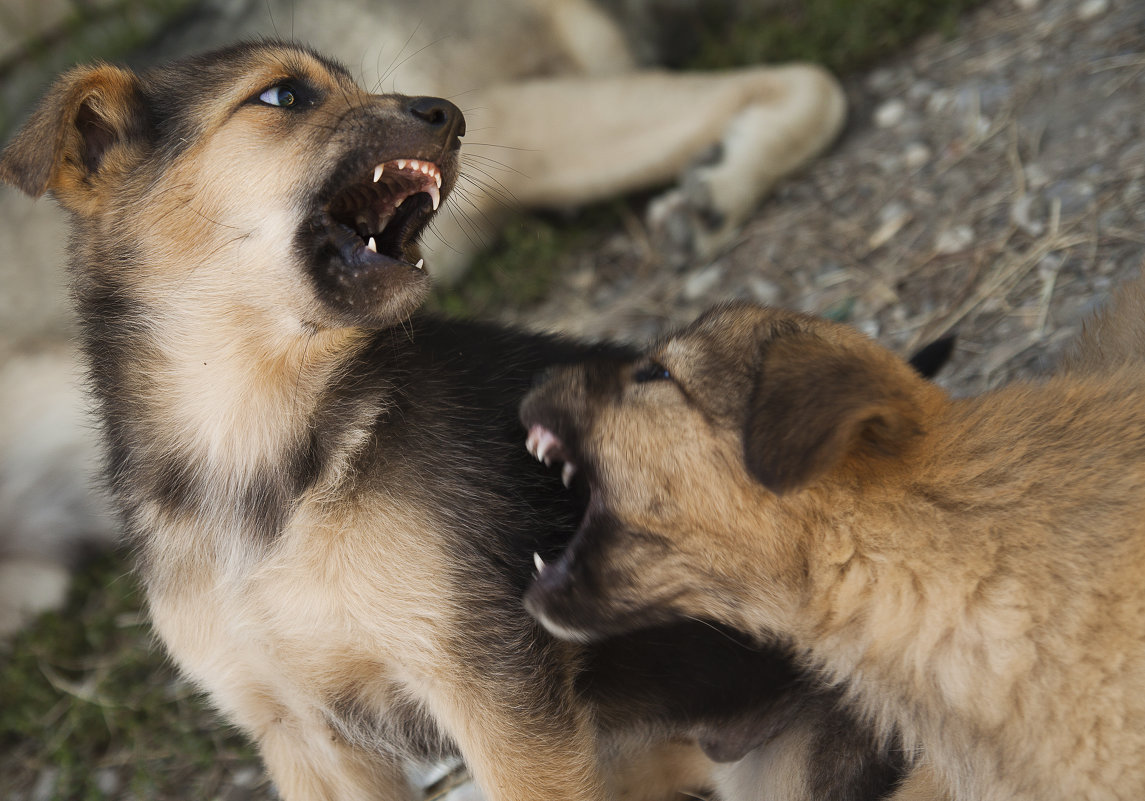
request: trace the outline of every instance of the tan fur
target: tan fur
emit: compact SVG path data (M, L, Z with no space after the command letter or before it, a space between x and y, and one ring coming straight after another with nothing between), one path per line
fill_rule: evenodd
M1018 383L978 398L954 399L913 373L907 364L846 326L789 312L741 306L717 310L649 352L649 361L668 370L671 378L632 380L647 363L616 369L605 380L585 368L571 368L537 391L522 410L526 423L549 425L572 444L567 458L592 475L594 500L613 522L585 536L530 592L530 607L555 633L582 638L655 613L705 617L789 640L824 674L847 687L855 704L890 736L898 731L934 773L911 778L902 798L928 797L933 781L958 800L1138 799L1145 795L1145 412L1145 374L1139 364L1141 284L1130 287L1086 333L1067 370L1038 383ZM561 575L567 558L605 587L597 593Z
M35 195L49 190L90 232L75 241L80 296L101 281L118 281L125 299L147 308L148 337L116 380L114 403L123 403L146 438L135 445L175 464L193 465L213 494L191 504L172 503L130 482L117 481L116 490L145 544L144 573L154 624L179 666L257 743L282 796L292 801L412 798L399 754L386 751L355 723L355 709L382 720L393 706L417 704L455 742L490 800L552 799L598 800L605 794L589 710L572 702L570 658L562 707L541 696L553 683L509 683L453 651L465 587L440 594L452 566L437 538L436 499L421 494L415 476L404 486L361 488L344 471L372 435L363 428L342 428L343 442L323 442L338 454L298 499L273 541L261 542L245 528L243 488L297 445L332 378L356 355L363 328L332 325L303 279L292 241L317 164L335 163L345 145L332 135L344 117L367 105L379 114L409 99L371 96L303 50L261 45L228 81L184 116L198 131L169 165L139 144L136 76L109 66L78 70L64 77L0 163L0 176ZM246 100L287 77L321 88L325 102L304 119ZM98 249L130 243L144 258L115 260ZM391 315L402 322L421 295L414 293ZM385 410L354 408L365 424ZM97 341L88 352L98 361L102 347ZM450 189L455 175L447 171L443 192Z

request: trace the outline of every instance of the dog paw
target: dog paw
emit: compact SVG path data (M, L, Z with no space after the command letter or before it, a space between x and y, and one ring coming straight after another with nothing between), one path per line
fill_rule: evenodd
M733 227L728 219L727 214L716 205L712 188L701 176L689 171L678 186L654 198L649 204L646 214L646 222L651 243L667 265L679 269L697 261L713 258L730 240Z

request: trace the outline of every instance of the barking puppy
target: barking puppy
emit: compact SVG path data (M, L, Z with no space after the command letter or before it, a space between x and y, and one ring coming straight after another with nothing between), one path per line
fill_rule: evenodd
M627 798L665 798L664 777L696 782L677 762L628 779L600 766L607 756L623 768L628 741L681 753L666 736L700 726L709 752L727 759L754 745L654 688L671 660L685 652L716 693L737 697L737 676L718 672L704 654L726 654L724 634L696 624L660 630L589 652L548 637L519 605L534 565L530 553L559 553L574 529L575 509L557 480L518 448L516 407L538 369L592 354L588 347L482 325L441 322L414 314L429 288L416 239L454 186L464 119L453 104L436 98L367 94L337 65L306 49L268 42L239 45L140 74L109 66L81 67L63 76L0 158L0 177L36 197L50 191L72 215L71 270L93 396L102 422L109 484L137 554L154 624L176 662L255 741L284 799L409 799L404 760L460 752L492 801L597 801L628 788ZM776 681L748 711L781 730L791 681ZM747 652L739 674L791 676L775 648ZM701 697L705 688L672 668L665 685ZM870 765L859 743L852 764Z
M1145 798L1145 374L1141 367L1141 285L1133 287L1085 335L1065 371L1041 382L1021 382L980 397L955 400L917 375L903 361L849 327L796 313L741 305L718 308L634 361L597 362L559 370L522 407L531 445L586 481L592 495L582 526L564 555L547 566L526 596L527 607L555 634L580 641L681 615L703 617L791 642L806 660L844 688L857 711L922 755L945 793L968 801Z

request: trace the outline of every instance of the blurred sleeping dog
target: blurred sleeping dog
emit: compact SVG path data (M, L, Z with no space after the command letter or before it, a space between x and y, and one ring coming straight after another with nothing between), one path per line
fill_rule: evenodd
M1145 799L1145 275L1088 326L1062 369L1044 380L1018 382L979 397L954 400L884 349L847 326L787 311L746 306L720 307L634 360L608 359L560 370L522 405L532 450L564 466L591 494L587 514L569 548L544 568L525 602L551 632L580 643L684 615L702 617L791 643L807 662L845 690L853 709L887 736L899 736L930 774L915 777L959 801Z
M460 752L489 801L665 799L678 788L705 789L713 758L730 761L763 744L775 776L815 774L815 782L774 798L875 799L895 785L900 765L878 756L873 738L836 709L836 697L809 686L774 648L746 649L728 632L696 622L670 626L585 649L550 638L520 607L537 552L551 558L567 544L577 512L558 476L541 468L520 448L516 408L538 369L599 353L624 354L618 347L581 345L482 324L441 321L417 313L430 285L417 238L456 185L464 119L455 105L440 98L366 94L339 65L311 51L279 42L238 45L141 73L106 65L78 68L61 77L0 158L0 177L35 197L48 192L72 215L71 274L89 380L101 425L109 484L134 550L154 625L178 665L254 740L282 796L289 801L413 798L405 763Z
M360 66L368 84L395 86L406 92L451 97L466 108L472 132L455 198L434 221L427 255L437 281L457 279L476 247L488 241L504 211L512 207L562 207L676 182L651 204L650 223L671 254L709 255L724 245L775 181L805 163L829 144L842 124L845 102L836 82L814 66L761 67L699 75L640 69L626 29L589 0L511 0L479 4L466 0L343 0L338 3L307 4L281 0L204 2L153 46L162 57L277 29L293 31L319 49ZM49 606L63 594L67 564L81 541L107 544L115 531L99 497L88 492L91 446L75 384L58 300L34 289L62 258L47 235L37 263L21 260L6 280L41 302L0 323L0 459L0 575L13 578L0 584L0 633L18 624L22 609ZM49 209L7 215L21 229L0 236L19 237ZM0 197L7 211L18 201ZM46 227L57 231L62 222L52 219Z

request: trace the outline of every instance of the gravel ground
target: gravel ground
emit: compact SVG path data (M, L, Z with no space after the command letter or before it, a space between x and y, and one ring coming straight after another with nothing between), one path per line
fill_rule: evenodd
M662 333L722 299L744 298L802 309L851 321L892 348L905 352L947 332L957 332L959 345L942 381L958 393L977 392L1015 376L1042 370L1114 284L1139 268L1145 244L1145 5L1123 0L996 0L965 19L952 39L927 38L893 62L848 82L852 121L832 153L783 186L758 212L733 248L718 259L679 270L665 270L636 213L619 229L563 259L561 278L545 303L507 316L529 324L588 334L643 339Z

